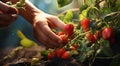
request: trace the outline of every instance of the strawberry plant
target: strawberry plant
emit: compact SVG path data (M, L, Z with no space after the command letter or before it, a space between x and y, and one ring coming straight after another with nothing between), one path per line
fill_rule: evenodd
M49 48L45 50L40 52L43 58L45 58L45 61L50 60L54 60L58 62L60 61L54 59L58 59L64 61L64 62L72 59L79 63L83 66L98 66L93 64L97 63L96 59L97 60L102 60L102 62L107 62L104 60L108 60L110 61L109 64L111 66L119 66L120 58L119 60L120 55L119 50L119 46L120 40L119 42L120 37L119 32L120 34L120 2L119 0L74 0L78 6L79 10L69 10L66 12L58 14L58 17L66 24L63 31L59 30L55 30L56 35L57 35L61 38L63 45L62 47L51 49ZM58 1L60 7L69 3L67 2L72 0L63 0L65 1L58 0ZM99 65L104 66L104 65L99 63ZM41 63L42 61L44 59L40 59ZM115 52L116 49L119 52ZM60 2L64 2L63 4ZM82 4L80 4L81 2L82 1ZM113 48L115 49L114 51Z
M64 21L66 24L66 26L64 28L65 32L64 35L68 36L70 35L74 36L73 39L69 39L68 37L68 43L63 46L64 49L66 49L66 53L63 53L62 58L67 59L68 57L77 59L80 63L88 62L87 66L91 66L93 65L95 60L98 58L104 59L110 57L110 58L114 58L117 54L114 54L112 48L116 43L116 37L114 37L118 35L114 34L117 32L117 29L120 29L120 19L119 21L120 15L120 9L119 4L120 6L120 1L116 0L112 1L113 0L84 0L82 5L77 7L79 7L79 10L77 11L73 11L69 10L65 13L60 16L59 14L60 19ZM73 50L76 50L74 53ZM62 34L64 33L60 33ZM70 52L70 56L69 54ZM74 56L75 54L75 58Z

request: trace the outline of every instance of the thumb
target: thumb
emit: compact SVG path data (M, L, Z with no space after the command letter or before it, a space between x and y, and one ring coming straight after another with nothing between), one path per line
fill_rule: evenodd
M6 4L0 1L0 11L5 12L3 13L14 14L18 14L18 10L17 9Z

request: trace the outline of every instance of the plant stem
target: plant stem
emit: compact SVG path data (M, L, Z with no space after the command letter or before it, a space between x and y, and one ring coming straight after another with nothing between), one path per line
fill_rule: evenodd
M95 60L97 55L97 50L99 49L94 48L97 46L94 45L93 47L95 51L93 52L93 56L91 58L91 62L89 62L89 66L93 66L91 65L93 64Z
M115 57L96 57L96 59L113 59Z
M89 31L84 33L79 33L74 39L70 41L71 44L73 44L76 39L78 39L80 36L85 35L91 31ZM72 43L72 42L73 42L73 43Z

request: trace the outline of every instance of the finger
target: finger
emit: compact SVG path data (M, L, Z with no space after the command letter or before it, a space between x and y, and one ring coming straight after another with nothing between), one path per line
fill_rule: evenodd
M63 30L64 30L65 23L62 21L57 17L53 16L54 17L47 17L47 19L51 21L53 23L59 28Z
M62 40L53 32L52 31L48 26L49 25L43 25L41 28L41 29L43 32L45 34L52 40L55 42L57 43L55 44L61 44L62 42Z
M15 14L8 14L10 15L6 14L0 13L0 19L4 21L11 22L9 21L13 21L17 19L17 15Z
M45 39L41 38L44 36L42 34L38 36L38 34L41 34L39 33L35 31L34 30L34 34L36 34L35 38L36 38L41 42L39 43L43 43L41 44L45 46L48 48L55 48L59 46L54 45L54 42L53 44L51 40L48 40L44 38Z
M0 21L0 27L5 27L9 25L10 25L10 23L6 23L2 21Z
M39 27L35 27L34 32L34 33L36 36L35 37L42 43L46 46L52 48L58 47L58 45L56 45L54 41L53 41L47 36L43 33L42 32L40 28Z
M50 28L52 29L56 28L56 25L50 21L49 20L47 21Z
M17 9L6 4L0 1L0 10L6 13L13 14L18 14L18 10Z
M0 13L3 13L1 10Z

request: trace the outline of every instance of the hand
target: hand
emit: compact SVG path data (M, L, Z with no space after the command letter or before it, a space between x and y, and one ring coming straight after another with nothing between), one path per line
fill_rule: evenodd
M44 45L47 47L54 48L62 46L61 42L62 44L62 40L53 32L52 31L50 28L51 27L52 28L57 27L63 30L64 25L65 25L58 17L44 13L37 13L36 12L34 21L33 26L34 34L37 39Z
M6 27L16 20L17 18L18 10L15 8L14 7L10 7L10 6L0 1L0 27Z

